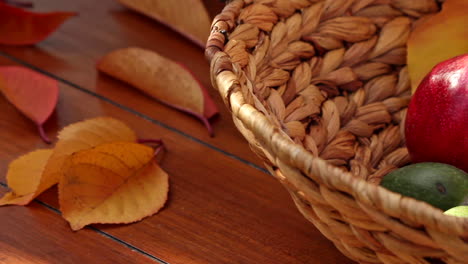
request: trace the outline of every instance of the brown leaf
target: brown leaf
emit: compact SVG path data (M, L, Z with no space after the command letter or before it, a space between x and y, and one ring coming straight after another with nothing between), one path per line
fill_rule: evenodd
M146 15L162 23L183 35L201 47L204 48L210 33L211 19L201 0L179 0L175 1L161 0L117 0L123 5L129 8Z
M129 84L169 106L194 116L202 121L212 136L213 131L208 119L218 112L216 106L208 94L206 90L194 76L182 65L165 58L154 52L139 48L132 47L113 51L102 58L97 67L101 71Z
M70 156L66 161L62 169L63 175L59 185L59 202L63 217L69 222L72 230L78 230L91 223L129 223L138 221L159 211L165 203L169 187L168 176L154 161L154 149L140 144L127 142L116 142L100 145L91 149L80 151Z

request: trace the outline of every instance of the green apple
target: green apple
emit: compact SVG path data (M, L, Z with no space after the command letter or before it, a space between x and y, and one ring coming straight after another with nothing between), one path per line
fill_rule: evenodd
M461 217L468 217L468 206L464 205L462 205L450 209L444 212L444 214L456 216Z

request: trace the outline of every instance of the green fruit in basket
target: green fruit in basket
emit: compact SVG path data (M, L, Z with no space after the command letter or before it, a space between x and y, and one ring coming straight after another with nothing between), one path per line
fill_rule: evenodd
M406 166L396 170L388 174L382 179L381 186L393 191L428 203L435 207L445 210L455 207L464 203L465 199L468 199L468 174L465 172L453 166L447 164L426 162L427 163L418 163Z
M456 216L461 217L468 217L468 206L464 205L462 206L458 206L450 209L444 212L444 214Z

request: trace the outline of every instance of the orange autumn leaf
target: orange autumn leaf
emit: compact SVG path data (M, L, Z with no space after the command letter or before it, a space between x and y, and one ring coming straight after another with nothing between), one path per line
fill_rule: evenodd
M78 151L88 149L106 143L118 141L124 141L135 142L137 139L135 132L124 123L116 119L108 117L97 117L99 118L90 119L80 122L72 124L62 129L59 133L58 137L59 139L54 149L54 151L50 159L45 168L43 175L43 183L41 183L39 190L41 192L47 189L58 182L61 176L61 167L68 156Z
M36 197L52 186L58 183L61 176L61 167L68 156L78 151L91 148L106 143L118 141L126 141L133 142L137 139L135 133L126 125L120 121L109 117L101 117L90 119L67 126L59 132L59 140L53 150L36 151L23 156L11 163L7 176L8 183L13 192L4 196L0 205L7 204L25 205L29 203ZM23 184L15 184L19 182ZM14 183L11 186L10 182Z
M73 12L61 12L39 13L24 10L20 8L8 5L0 1L0 44L7 45L27 45L34 44L43 40L51 34L64 22L71 17L77 14Z
M68 221L73 230L78 230L89 224L96 223L129 223L138 221L159 211L166 202L168 190L168 175L154 162L154 150L147 146L136 143L124 142L113 142L115 143L103 144L91 149L80 151L70 156L66 161L62 169L63 175L59 185L59 201L63 217Z
M146 15L154 19L167 26L186 37L204 49L204 47L210 33L211 19L201 0L121 0L117 0L123 5L129 8Z
M113 51L102 58L97 66L99 70L131 85L156 99L170 106L194 116L201 120L212 135L212 129L208 119L218 112L216 106L204 88L185 67L168 59L161 56L155 52L139 48L132 47Z
M408 41L408 68L411 81L413 94L421 81L431 70L438 63L454 57L468 52L468 0L446 0L443 5L441 12L427 19L417 26L411 34Z
M50 141L44 132L43 125L54 111L58 100L59 92L58 82L55 80L31 70L23 67L13 66L4 66L0 68L0 92L20 111L37 125L40 135L45 142L50 143Z
M29 153L18 158L10 163L7 174L7 182L9 187L12 191L4 195L0 200L0 205L16 204L17 205L26 205L37 196L38 187L41 181L42 173L47 162L53 151L52 149L41 149Z

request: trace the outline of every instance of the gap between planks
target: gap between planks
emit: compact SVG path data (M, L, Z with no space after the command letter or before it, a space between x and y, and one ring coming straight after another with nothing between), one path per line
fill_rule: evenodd
M143 255L156 262L162 264L170 264L170 263L155 256L137 247L106 232L102 230L92 226L88 226L84 228L86 228L91 230L101 235L106 238L118 243L128 248L133 251ZM34 203L35 202L45 208L59 215L61 215L61 211L58 209L48 204L37 199L34 199ZM8 188L8 185L3 182L0 181L0 186L5 187L3 188Z
M257 165L238 156L226 151L200 139L186 133L176 128L159 121L137 111L112 100L104 96L82 87L74 83L42 69L8 54L0 50L0 55L6 58L32 70L47 76L73 88L97 98L128 112L149 122L164 128L182 136L192 141L202 145L218 152L224 155L240 162L269 175L271 174L265 169Z

